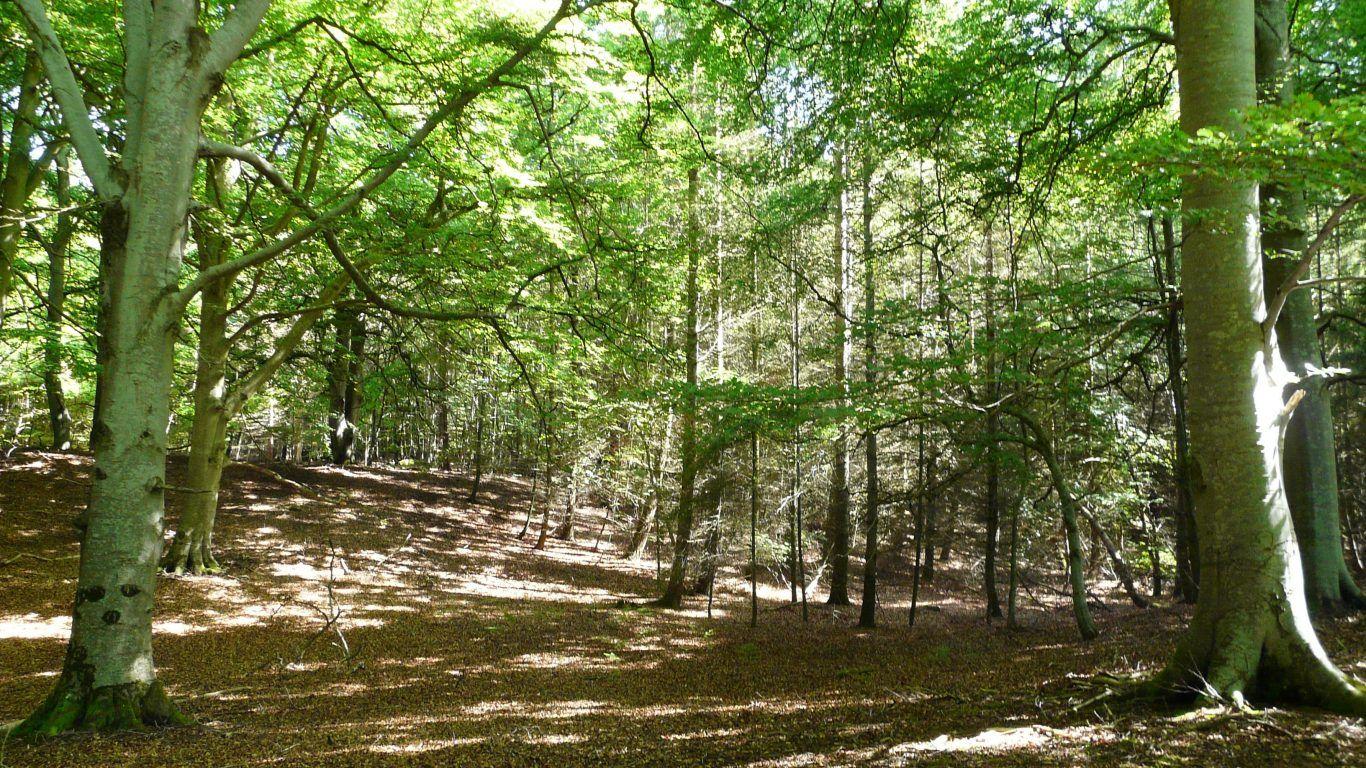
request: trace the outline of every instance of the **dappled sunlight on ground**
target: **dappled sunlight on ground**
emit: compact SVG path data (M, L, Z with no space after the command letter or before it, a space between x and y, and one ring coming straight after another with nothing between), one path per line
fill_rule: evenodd
M2 764L55 766L506 765L958 766L1112 764L1346 765L1366 743L1360 722L1281 711L1257 713L1212 736L1199 724L1151 713L1070 712L1079 675L1150 669L1167 655L1189 611L1169 606L1142 612L1111 598L1096 611L1102 639L1081 644L1058 589L1021 595L1023 628L1012 632L984 620L969 574L949 565L923 589L916 630L905 627L909 592L903 571L889 570L876 633L856 630L857 607L827 608L822 584L809 595L809 622L787 603L788 587L761 580L759 628L749 629L749 584L734 569L722 571L709 620L706 598L690 598L685 611L660 611L644 604L658 592L654 560L625 560L601 509L580 509L577 542L550 539L545 550L533 550L537 527L520 539L530 485L519 478L488 478L479 504L467 505L468 481L454 474L385 469L233 466L228 468L216 538L222 574L161 580L155 629L161 681L202 726L142 737L59 740L43 747L6 744ZM0 467L0 552L29 554L0 568L0 721L21 717L42 699L61 665L76 564L75 531L68 522L82 504L89 462L77 457L27 453ZM1325 632L1327 648L1348 668L1366 669L1366 626L1346 619ZM169 483L182 483L184 462L172 461ZM184 500L171 495L171 521Z

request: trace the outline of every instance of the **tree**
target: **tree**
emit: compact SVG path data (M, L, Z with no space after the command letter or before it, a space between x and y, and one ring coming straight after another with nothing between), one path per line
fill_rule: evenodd
M1178 687L1239 704L1250 694L1294 700L1346 713L1366 714L1366 690L1331 664L1310 623L1303 577L1281 473L1281 434L1291 413L1280 396L1288 377L1274 332L1262 332L1267 311L1257 239L1257 190L1255 182L1207 172L1192 172L1185 181L1182 198L1185 238L1182 283L1188 338L1192 479L1200 549L1201 589L1192 624L1158 683L1170 690ZM1242 130L1239 113L1255 105L1254 1L1180 0L1172 6L1181 94L1181 129L1188 135L1220 128L1236 138Z
M1308 289L1290 292L1275 322L1275 333L1284 362L1298 381L1285 387L1286 400L1304 392L1286 424L1283 455L1285 493L1294 524L1310 611L1335 612L1348 605L1359 608L1366 607L1366 600L1348 570L1343 554L1340 520L1337 460L1331 402L1321 370L1326 368L1320 348L1315 308ZM1284 183L1268 183L1261 188L1262 264L1267 301L1272 303L1288 281L1298 282L1297 271L1307 245L1304 192ZM1274 104L1292 104L1295 94L1295 78L1290 61L1291 31L1285 0L1256 0L1256 77L1260 100Z
M254 251L204 271L186 286L179 285L185 229L198 158L204 110L251 38L270 4L269 0L242 0L223 16L222 24L211 33L199 26L198 5L182 0L155 3L134 2L124 5L122 136L112 142L119 159L112 160L41 0L17 0L74 149L99 201L101 246L100 367L91 444L95 457L94 481L83 524L81 556L71 634L61 675L45 702L14 730L20 736L60 733L74 728L125 729L186 721L157 681L151 646L151 624L164 510L166 441L173 371L172 344L182 315L193 297L214 282L276 257L319 232L392 176L440 124L462 112L478 95L501 81L576 8L564 2L536 35L518 42L515 50L482 79L443 95L439 107L378 167L310 223Z
M679 498L676 511L676 539L669 577L665 590L658 602L662 607L677 608L682 604L690 552L699 460L697 429L698 413L699 293L698 282L701 242L698 169L694 166L687 171L686 218L684 244L687 262L684 302L686 312L684 331L685 373L683 400L680 418L681 426L680 445L681 467Z
M836 345L833 367L833 384L840 392L840 408L847 407L849 389L847 372L850 364L852 347L848 321L852 260L846 229L847 199L845 157L841 148L836 148L834 162L835 186L835 203L833 207L834 241L833 253L837 271L837 277L833 301ZM828 605L846 605L850 603L848 590L850 534L849 527L850 505L848 448L844 425L838 424L831 450L831 486L827 520L827 530L831 575Z

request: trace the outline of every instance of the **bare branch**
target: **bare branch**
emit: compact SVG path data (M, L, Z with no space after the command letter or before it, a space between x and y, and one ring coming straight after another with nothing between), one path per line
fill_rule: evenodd
M1351 208L1366 199L1366 195L1359 194L1351 196L1336 206L1322 225L1314 240L1302 253L1298 265L1282 282L1272 300L1268 303L1267 315L1262 324L1264 338L1269 340L1279 317L1290 294L1297 289L1312 265L1315 256L1327 241L1329 236L1340 220Z

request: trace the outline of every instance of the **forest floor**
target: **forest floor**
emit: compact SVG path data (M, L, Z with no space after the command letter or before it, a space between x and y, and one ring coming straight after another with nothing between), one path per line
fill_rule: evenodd
M1233 715L1071 706L1090 697L1087 676L1152 669L1169 654L1189 611L1168 605L1141 611L1110 597L1097 613L1102 639L1082 644L1062 603L1025 601L1024 626L1014 632L980 617L980 599L951 568L925 589L916 628L906 628L905 584L890 580L877 632L855 630L856 609L811 604L807 623L773 586L763 591L758 628L750 629L747 581L724 571L710 619L702 597L676 613L643 606L657 592L654 563L623 560L619 541L598 540L602 510L583 510L576 543L552 540L546 551L532 551L535 530L519 541L529 487L517 479L489 480L477 504L467 504L468 480L452 475L383 469L232 466L227 474L217 537L223 576L163 579L157 599L156 659L161 681L199 725L148 734L64 737L37 745L13 742L0 746L0 766L516 766L1189 765L1257 766L1366 765L1366 723L1309 711L1270 709ZM20 718L42 701L61 664L77 562L73 516L84 502L89 464L85 458L27 452L0 465L0 723ZM1366 619L1327 622L1322 635L1331 656L1357 675L1366 675ZM184 463L173 463L169 483L178 483Z

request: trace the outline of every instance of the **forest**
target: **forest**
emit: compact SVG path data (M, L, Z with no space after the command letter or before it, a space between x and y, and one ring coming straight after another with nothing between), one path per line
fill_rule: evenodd
M0 4L0 766L1366 766L1366 67L1366 2L1323 0L3 0Z

